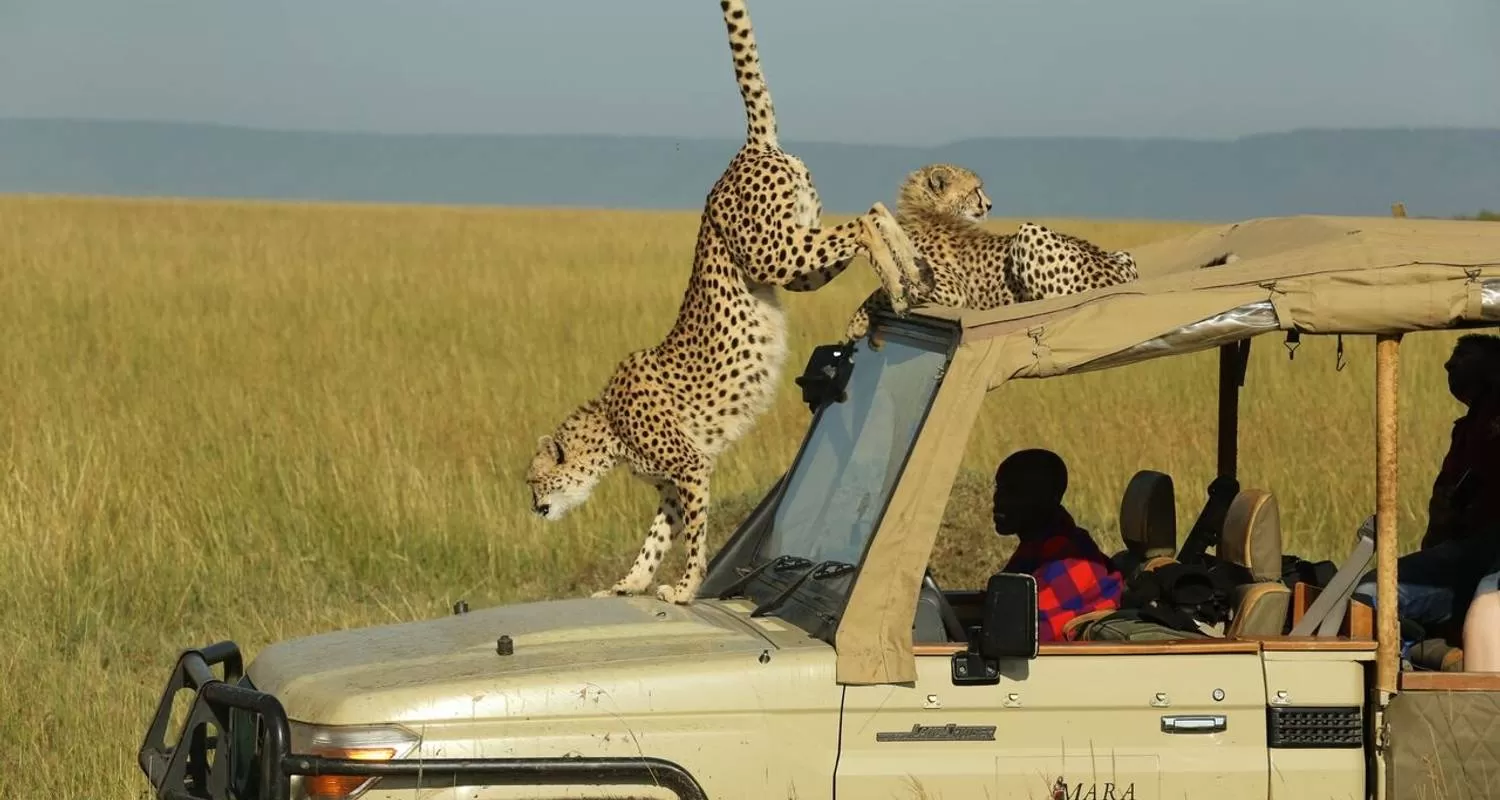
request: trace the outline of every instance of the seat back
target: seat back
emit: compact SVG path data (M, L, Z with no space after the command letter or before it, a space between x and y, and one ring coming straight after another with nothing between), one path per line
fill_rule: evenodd
M1249 489L1239 493L1228 508L1218 554L1219 558L1242 569L1244 574L1235 591L1234 611L1225 633L1227 637L1278 635L1284 632L1293 591L1282 583L1282 539L1277 502L1271 493L1263 490Z
M1168 565L1180 563L1172 556L1168 555L1155 557L1145 562L1141 567L1141 571L1148 572L1156 570Z
M1177 543L1175 495L1172 479L1165 473L1143 470L1136 473L1129 482L1122 499L1119 513L1120 533L1126 549L1116 559L1116 565L1128 576L1152 560L1175 556Z
M952 606L934 580L929 569L924 575L919 593L913 628L913 643L940 643L955 642L964 643L968 641L968 634Z

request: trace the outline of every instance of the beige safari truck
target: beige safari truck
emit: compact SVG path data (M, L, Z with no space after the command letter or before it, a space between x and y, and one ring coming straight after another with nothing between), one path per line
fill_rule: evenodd
M465 610L423 621L332 632L268 645L248 663L230 640L181 653L137 757L157 798L717 798L1052 798L1070 800L1497 797L1500 777L1500 675L1404 670L1395 610L1398 355L1403 337L1427 331L1500 325L1500 224L1387 218L1290 217L1223 225L1135 250L1143 278L1132 284L983 312L924 307L905 318L878 317L867 340L817 348L798 384L814 413L795 460L718 552L696 603L678 607L651 597L561 600ZM1120 527L1137 576L1208 556L1239 569L1226 624L1195 631L1167 629L1039 644L1032 576L998 574L981 586L938 586L928 568L940 521L981 404L1006 402L1008 383L1106 369L1208 349L1220 352L1218 469L1193 529L1178 544L1161 475L1138 474L1122 501ZM1371 525L1348 519L1350 551L1329 577L1290 584L1281 578L1282 544L1273 487L1240 487L1236 475L1238 392L1252 339L1363 335L1377 339L1376 425L1366 455L1378 465ZM1355 581L1373 567L1379 582L1373 606L1350 596ZM189 710L181 722L171 711L180 694ZM1097 616L1074 630L1109 630Z

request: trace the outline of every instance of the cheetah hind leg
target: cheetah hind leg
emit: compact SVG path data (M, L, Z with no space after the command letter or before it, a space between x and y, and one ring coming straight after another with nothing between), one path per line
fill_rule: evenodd
M661 584L655 593L659 599L673 604L686 605L692 602L705 579L708 565L706 535L709 494L709 482L705 473L679 483L683 512L683 529L687 551L687 561L684 573L675 585Z
M658 483L657 488L661 499L649 533L635 561L626 576L609 589L593 593L593 598L634 595L643 594L649 586L664 558L671 548L673 541L681 531L684 517L680 494L676 486L669 483Z

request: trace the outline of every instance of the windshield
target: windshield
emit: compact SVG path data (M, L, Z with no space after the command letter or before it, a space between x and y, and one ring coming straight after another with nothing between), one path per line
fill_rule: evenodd
M948 357L946 343L902 334L886 328L880 349L871 349L866 339L856 343L853 353L853 367L844 402L835 402L822 411L787 479L785 491L773 515L768 535L762 540L755 562L789 556L817 563L830 561L857 565L889 498L935 390Z

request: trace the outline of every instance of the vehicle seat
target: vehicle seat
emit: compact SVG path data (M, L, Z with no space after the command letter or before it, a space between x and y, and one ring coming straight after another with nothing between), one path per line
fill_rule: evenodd
M1271 492L1251 489L1239 493L1228 508L1219 549L1219 558L1242 569L1244 573L1234 591L1234 609L1225 633L1225 637L1279 635L1284 632L1293 591L1282 582L1282 539L1277 502Z
M1154 557L1141 566L1141 570L1147 572L1156 570L1166 565L1179 563L1174 556L1168 555Z
M1105 618L1118 612L1119 608L1107 608L1082 613L1070 619L1063 624L1064 641L1071 641L1076 639L1076 634L1079 629L1091 622Z
M1129 482L1122 499L1119 515L1120 533L1126 549L1114 558L1115 566L1128 578L1139 571L1153 569L1163 563L1170 563L1177 550L1177 526L1174 486L1170 476L1157 471L1143 470L1136 473Z
M913 643L936 643L951 642L968 643L968 634L956 612L934 580L929 570L924 576L919 594L913 628Z

